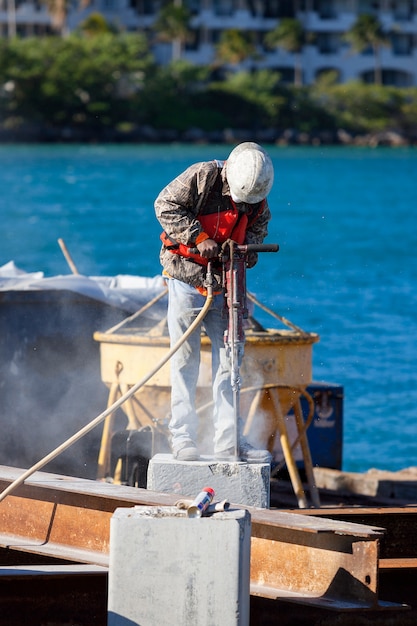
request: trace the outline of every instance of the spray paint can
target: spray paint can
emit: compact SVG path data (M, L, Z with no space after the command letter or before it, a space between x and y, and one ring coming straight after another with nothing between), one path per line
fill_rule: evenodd
M188 517L201 517L212 501L214 497L215 493L213 489L209 487L205 487L196 497L190 506L188 507L187 512Z

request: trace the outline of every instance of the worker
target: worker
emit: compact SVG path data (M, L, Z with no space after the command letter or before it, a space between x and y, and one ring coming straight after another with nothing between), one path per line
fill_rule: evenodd
M215 160L193 164L165 187L155 201L156 216L163 230L160 257L164 275L168 278L168 307L167 322L171 345L175 345L193 322L204 305L206 293L205 283L208 259L212 261L213 286L214 296L212 305L202 323L212 345L213 428L214 432L213 451L217 461L236 461L236 427L240 428L237 439L239 459L251 463L269 463L272 455L266 450L257 450L242 435L242 424L235 425L230 361L224 342L224 332L227 326L227 317L224 313L224 295L219 257L221 244L230 240L240 244L248 243L261 244L267 234L267 226L271 216L266 197L272 187L274 174L271 158L259 144L245 141L234 148L226 161ZM173 458L183 461L195 461L199 459L198 438L198 417L196 411L196 392L200 361L201 330L197 329L171 358L171 415L169 425ZM247 267L253 267L257 261L257 252L248 252Z

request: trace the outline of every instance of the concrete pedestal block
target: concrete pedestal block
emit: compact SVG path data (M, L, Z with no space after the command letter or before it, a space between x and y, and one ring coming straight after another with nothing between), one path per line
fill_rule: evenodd
M264 508L268 508L270 503L270 464L250 464L242 462L218 462L209 457L202 457L200 461L188 462L174 460L171 454L157 454L149 462L147 482L147 489L159 492L176 493L193 498L206 486L212 487L215 491L215 500L227 499L231 503Z
M185 512L175 507L138 506L117 509L111 519L110 532L110 555L108 609L108 626L218 626L222 624L229 626L249 626L251 520L249 512L245 510L228 511L201 518L188 518Z

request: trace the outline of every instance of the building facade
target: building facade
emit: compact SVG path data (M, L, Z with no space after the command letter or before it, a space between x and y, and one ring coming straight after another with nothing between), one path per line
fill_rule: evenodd
M296 61L300 63L304 84L311 84L324 72L333 70L341 83L358 78L368 83L373 81L376 59L373 50L354 53L344 37L361 13L378 17L390 44L382 47L378 59L384 84L405 87L417 85L417 0L299 0L295 2L288 0L175 0L186 2L192 13L190 28L193 38L182 51L182 58L196 64L207 65L215 61L215 48L224 30L237 29L251 32L257 45L258 59L245 61L240 68L266 68L279 71L283 79L289 82L293 79ZM125 30L150 32L164 0L91 0L87 8L83 9L75 1L69 7L64 28L69 31L74 30L91 12L99 12L110 22ZM51 31L51 18L44 3L39 0L0 0L0 36L26 35L40 35ZM309 38L297 60L294 53L289 53L282 48L270 49L263 44L265 35L276 27L281 19L292 16L300 21ZM170 44L153 43L153 51L158 62L165 63L171 61L172 49Z

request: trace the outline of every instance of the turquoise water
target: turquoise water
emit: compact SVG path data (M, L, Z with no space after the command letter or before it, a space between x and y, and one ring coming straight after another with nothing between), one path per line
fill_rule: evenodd
M361 471L374 467L396 470L417 464L417 151L412 149L314 148L274 148L269 149L276 168L276 181L269 199L273 214L268 241L280 243L280 253L262 255L257 267L248 274L248 288L267 305L306 330L319 333L321 342L313 347L313 378L344 385L344 470ZM47 276L70 272L56 240L63 237L80 272L89 275L137 274L151 276L158 274L159 226L154 218L153 201L162 186L193 161L227 157L228 149L222 146L0 146L0 211L3 235L0 250L0 264L13 260L24 271L44 271ZM264 323L272 324L262 311L256 315Z

